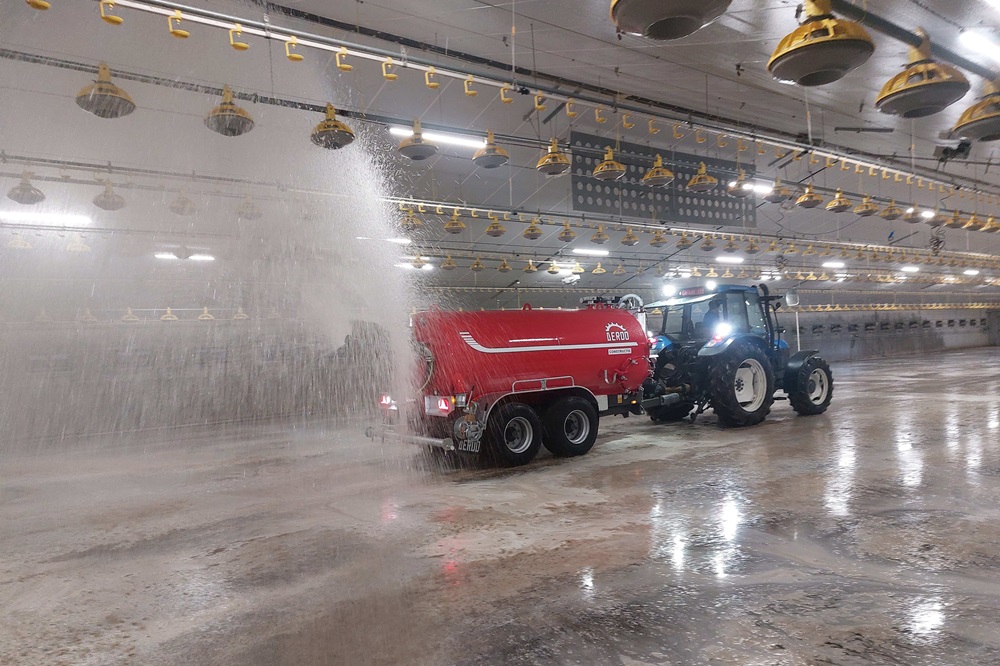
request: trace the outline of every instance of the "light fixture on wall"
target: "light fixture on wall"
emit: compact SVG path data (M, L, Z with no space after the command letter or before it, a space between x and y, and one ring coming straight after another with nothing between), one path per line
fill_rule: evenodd
M486 144L475 152L473 157L473 161L478 167L486 169L494 169L509 163L509 153L502 147L496 144L494 134L491 129L487 133Z
M653 166L644 174L641 180L643 185L656 187L665 186L671 183L675 178L675 174L664 166L662 156L657 154L655 158Z
M835 82L866 62L874 51L874 44L867 32L860 24L834 17L831 8L831 0L805 0L804 7L806 18L802 24L782 39L767 64L768 71L779 81L795 83L804 86L818 86Z
M558 140L553 138L550 142L547 152L539 159L536 165L536 170L547 176L557 176L563 174L570 168L571 164L570 157L559 149Z
M254 121L252 117L247 111L235 104L233 91L227 84L223 90L222 101L219 105L212 109L206 117L204 123L209 129L221 135L228 137L234 137L242 135L252 130L254 126Z
M707 173L707 168L705 163L701 161L697 173L687 182L686 189L691 191L700 193L709 191L715 188L718 184L718 180L713 176Z
M971 106L962 114L953 131L953 135L966 139L986 142L1000 140L1000 77L985 84L983 98Z
M398 152L402 155L414 161L422 161L428 159L436 154L438 150L437 146L425 139L421 127L421 120L415 119L413 125L412 134L401 141L398 148Z
M937 113L961 99L971 89L968 80L958 69L948 64L935 62L931 55L931 45L927 33L920 27L915 33L923 39L918 46L911 47L908 66L900 73L889 79L882 88L876 101L876 106L881 112L906 118L919 118Z
M126 203L125 199L114 191L112 183L109 180L105 182L105 187L104 191L97 195L93 200L94 205L103 210L111 212L118 211L125 207Z
M608 147L605 151L603 160L593 170L592 175L594 178L606 182L619 180L625 175L626 171L625 167L619 162L614 159L614 152L612 148Z
M724 14L730 5L732 0L611 0L610 16L617 30L624 33L656 40L672 40L681 38L691 34L714 21Z
M815 193L813 184L809 183L804 194L801 195L797 200L795 204L798 207L806 209L812 209L820 206L823 202L823 197Z
M337 119L335 107L329 102L326 106L325 119L314 128L311 134L311 142L320 147L333 150L343 148L355 141L355 133L348 125Z
M111 119L122 117L130 114L135 110L136 105L129 95L111 81L111 74L108 65L102 62L98 68L98 77L92 84L82 89L76 97L76 103L82 109L100 118Z
M7 193L8 198L22 205L35 205L45 200L46 196L41 190L32 185L30 178L33 174L26 170L22 175L20 183L11 188Z
M853 202L843 194L842 189L838 188L835 196L825 207L827 211L835 213L842 213L853 208L854 206Z

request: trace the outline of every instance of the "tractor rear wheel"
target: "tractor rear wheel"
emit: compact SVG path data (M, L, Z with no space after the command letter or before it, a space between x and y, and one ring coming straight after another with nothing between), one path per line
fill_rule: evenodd
M747 341L736 341L716 361L710 370L709 383L709 392L713 409L722 425L740 427L759 424L765 419L773 403L775 386L773 370L766 354L759 346Z
M797 374L794 385L788 390L789 401L794 410L801 415L816 415L825 412L832 400L833 388L833 376L829 364L819 356L813 356L806 360Z

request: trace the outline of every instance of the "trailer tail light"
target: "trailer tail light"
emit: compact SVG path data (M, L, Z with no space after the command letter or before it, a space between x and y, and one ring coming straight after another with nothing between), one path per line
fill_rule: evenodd
M396 403L389 394L381 394L379 401L379 405L382 409L389 410L398 410L398 407Z
M451 414L455 408L455 398L450 396L425 396L425 413L429 416L438 416L445 417Z

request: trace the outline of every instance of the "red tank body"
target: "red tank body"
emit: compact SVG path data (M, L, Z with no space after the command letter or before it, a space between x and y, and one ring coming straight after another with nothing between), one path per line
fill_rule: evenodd
M428 348L433 358L433 373L421 394L451 396L472 392L472 398L492 402L505 395L579 387L596 397L632 393L638 390L649 374L648 357L650 344L643 326L632 312L608 305L597 305L578 310L546 310L525 308L521 310L468 312L430 311L413 315L413 337Z

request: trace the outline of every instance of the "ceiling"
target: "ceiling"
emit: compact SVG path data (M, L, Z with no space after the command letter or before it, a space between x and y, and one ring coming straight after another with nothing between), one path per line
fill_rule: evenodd
M883 115L873 107L879 88L906 63L906 46L873 32L878 50L864 66L833 85L808 90L776 83L764 67L778 39L795 27L795 3L735 0L723 19L682 41L655 43L615 33L605 0L522 0L494 3L472 0L285 1L299 16L284 16L280 8L227 0L197 3L200 8L342 40L459 70L482 72L506 81L512 63L536 73L516 78L585 98L600 89L669 106L658 135L650 135L644 117L626 130L608 95L603 125L585 104L572 120L553 103L538 114L529 95L503 105L491 87L470 98L455 79L432 91L417 72L402 70L398 81L383 80L377 64L354 59L352 72L339 71L329 54L306 50L303 63L288 63L281 45L251 38L249 52L234 52L222 30L190 24L191 39L172 39L161 18L119 6L124 25L110 27L98 21L96 3L55 3L50 12L36 12L19 2L4 8L0 42L11 56L0 60L0 90L8 102L0 130L7 188L26 167L49 197L46 210L70 211L85 205L91 220L83 236L94 251L136 262L134 270L163 270L152 254L187 246L216 254L215 265L174 275L154 298L166 299L184 283L181 299L205 300L205 276L230 286L221 292L239 300L241 281L324 280L330 276L302 268L311 262L352 261L365 265L409 263L407 250L380 239L399 236L397 198L442 203L442 215L431 205L410 238L435 267L450 254L459 270L406 271L425 285L483 305L516 305L518 294L494 295L499 288L557 288L542 298L568 305L588 291L656 290L658 268L696 263L709 270L711 253L649 247L650 232L635 247L620 244L626 228L688 227L745 243L751 237L779 237L816 250L816 257L788 256L793 267L818 268L820 252L851 246L850 271L893 272L885 263L855 260L857 247L878 244L924 252L931 243L930 227L759 203L756 227L717 227L621 216L584 219L574 209L571 177L545 178L532 168L548 138L568 139L570 129L600 136L612 148L618 140L644 145L668 158L675 151L731 160L755 169L761 181L812 182L827 199L840 187L859 204L861 195L990 215L1000 208L960 191L953 195L874 173L777 153L748 141L740 154L735 137L694 131L684 120L785 137L808 134L810 111L812 137L842 154L856 152L934 170L933 146L954 144L939 137L977 96L982 81L971 74L972 92L943 113L916 122ZM329 101L348 112L361 140L343 151L321 151L308 141L321 114L243 99L257 126L245 137L227 138L208 132L201 120L219 98L191 87L220 88L227 83L243 96L258 94L318 108ZM383 124L363 122L420 118L427 124L476 134L492 128L511 151L510 165L489 171L474 167L469 149L443 146L438 156L419 165L399 157ZM986 65L982 56L964 52L959 29L1000 23L1000 12L982 0L931 9L914 0L882 0L877 12L909 30L923 25L937 42ZM64 64L91 66L106 60L140 108L135 114L109 122L76 109L72 98L93 76ZM996 144L975 144L969 158L942 166L941 179L1000 194L1000 155ZM1000 235L947 230L946 250L1000 256ZM543 265L560 255L588 270L569 293L558 276L520 271L528 259ZM130 202L125 210L107 214L88 205L108 177ZM606 260L572 255L572 249L586 246L598 223L612 235ZM994 293L982 279L919 288ZM499 239L485 235L489 211L512 212ZM170 203L182 193L198 205L191 219L170 214ZM468 231L446 235L440 225L457 206ZM544 221L542 238L529 242L519 234L535 215ZM235 213L249 197L264 215L251 225ZM281 261L296 264L295 278L260 269L262 265ZM96 259L75 277L100 281L107 266ZM152 297L115 291L107 307ZM761 253L746 262L770 270L777 257ZM566 220L578 235L570 244L556 239ZM836 131L837 127L892 129L891 134ZM863 283L870 291L901 290L899 284ZM859 289L859 285L822 282L822 289ZM359 193L389 205L358 206ZM488 265L482 273L467 270L477 256ZM515 269L508 274L495 269L505 257ZM24 62L25 54L45 57L46 63ZM612 274L619 262L628 268L627 276ZM609 273L593 275L598 259Z

